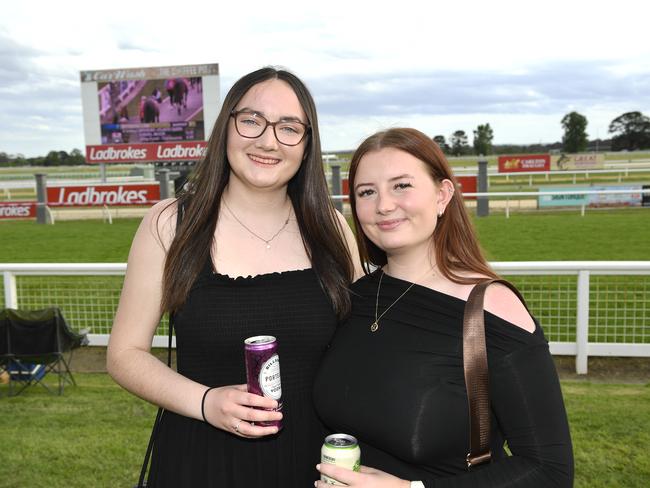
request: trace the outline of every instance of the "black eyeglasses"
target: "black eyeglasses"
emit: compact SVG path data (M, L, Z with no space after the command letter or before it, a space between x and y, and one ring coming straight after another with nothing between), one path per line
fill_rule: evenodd
M241 111L237 111L233 110L230 115L235 119L235 127L239 135L243 137L252 139L260 137L268 127L272 125L274 134L279 143L288 146L296 146L302 141L310 128L311 127L297 120L281 120L274 122L270 122L263 116L257 112L245 110Z

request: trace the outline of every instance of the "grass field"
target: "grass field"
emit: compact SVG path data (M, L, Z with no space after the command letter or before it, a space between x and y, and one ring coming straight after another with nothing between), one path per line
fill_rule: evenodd
M488 217L474 219L480 239L489 260L496 261L591 260L650 260L650 208L598 211L588 211L583 218L578 212L528 213L513 213L508 220L503 214L494 214ZM75 221L60 221L52 226L37 224L33 221L0 221L0 262L126 262L131 240L139 223L139 219L115 219L112 225L97 220Z
M75 375L79 387L67 387L63 396L52 396L39 387L31 389L17 397L0 397L0 430L4 446L0 456L0 488L78 488L131 487L135 484L155 413L155 408L121 389L105 374L79 374ZM650 460L644 447L650 445L650 385L596 384L565 380L562 384L572 435L576 465L576 488L644 487L650 477ZM4 393L7 387L1 386L0 393Z

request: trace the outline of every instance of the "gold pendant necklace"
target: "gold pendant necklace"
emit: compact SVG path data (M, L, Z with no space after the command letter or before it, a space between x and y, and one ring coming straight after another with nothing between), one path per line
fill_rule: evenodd
M409 285L409 287L395 300L378 316L378 303L380 294L381 284L383 279L384 273L383 269L379 281L376 298L375 315L375 320L370 326L370 332L376 332L379 328L379 321L400 299L408 293L415 284L423 278L431 271L437 266L434 265L421 277L417 280Z
M222 198L222 201L234 219L245 229L251 234L262 241L266 244L266 250L270 249L271 243L286 227L289 223L292 211L292 207L290 207L288 216L281 228L269 239L265 239L253 231L240 220L234 213L225 200L225 198Z

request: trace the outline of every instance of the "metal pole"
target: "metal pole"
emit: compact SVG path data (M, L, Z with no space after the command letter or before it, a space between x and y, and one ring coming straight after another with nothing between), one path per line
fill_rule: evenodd
M337 164L331 164L331 181L332 195L341 195L342 191L341 172L340 173L341 166ZM334 199L334 205L339 212L343 212L343 201L340 199Z
M169 173L169 169L164 168L159 170L156 175L156 179L159 181L160 189L160 199L162 200L166 199L170 197L170 193L169 188L170 184Z
M107 182L106 169L106 163L100 163L99 167L100 171L100 179L102 183L106 183Z
M42 173L38 173L34 175L36 180L36 192L37 196L36 215L36 222L39 224L47 224L47 213L46 209L47 201L47 193L46 189L47 183L47 175Z
M479 193L487 192L487 169L488 163L487 159L478 160L478 169L477 188ZM489 216L489 201L488 197L483 196L479 196L477 199L477 217Z

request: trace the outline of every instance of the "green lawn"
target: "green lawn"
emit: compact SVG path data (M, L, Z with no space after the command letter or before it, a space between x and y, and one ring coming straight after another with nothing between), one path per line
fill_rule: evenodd
M77 374L78 387L67 387L63 397L50 395L40 387L30 389L17 397L0 397L0 430L4 446L0 460L0 488L72 488L133 487L136 481L156 409L121 389L105 374ZM576 488L643 487L650 476L650 460L646 454L650 439L650 385L598 384L565 380L562 385L571 428L576 464ZM0 386L0 393L6 393L6 386Z
M62 397L51 395L38 385L16 397L0 397L0 428L4 445L0 459L0 487L4 488L133 487L137 481L137 476L155 414L154 407L122 390L105 374L77 374L75 376L79 387L67 387ZM7 389L4 385L0 390L5 394Z
M511 213L508 219L504 214L495 214L488 217L474 219L481 243L490 261L605 260L650 260L650 208L618 210L588 210L583 218L578 211L543 213Z
M493 214L488 217L474 219L483 246L490 261L581 260L650 260L650 208L619 210L588 210L583 218L578 211L543 213L512 213L508 220L504 214ZM0 262L126 262L131 240L139 223L139 219L114 219L113 225L97 220L75 221L59 221L54 225L40 225L32 221L0 221Z
M594 488L627 487L646 487L650 478L650 463L647 452L650 441L650 384L641 385L599 384L570 381L563 381L563 393L571 427L576 469L576 487Z
M139 224L140 219L114 219L112 224L105 223L100 220L57 221L55 225L46 225L38 224L34 221L0 221L0 262L56 262L60 263L107 262L126 262L132 239Z

